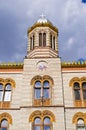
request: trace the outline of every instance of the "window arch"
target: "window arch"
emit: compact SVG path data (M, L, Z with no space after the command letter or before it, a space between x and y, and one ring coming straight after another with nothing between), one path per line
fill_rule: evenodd
M30 37L30 50L33 50L34 48L34 42L35 38L34 35Z
M55 50L55 36L51 34L50 35L50 40L51 48Z
M51 121L49 117L46 117L42 120L41 118L37 117L34 119L33 126L33 130L52 130L52 125Z
M75 82L74 85L73 89L74 89L75 100L80 100L81 99L80 94L80 88L79 83Z
M80 117L77 121L77 126L76 124L77 130L86 130L86 125L85 127L84 120L81 118Z
M12 124L12 118L10 114L5 112L5 113L0 114L0 130L8 130L9 124Z
M41 124L41 119L38 117L37 116L34 120L33 125L33 130L41 130L42 122Z
M74 105L79 107L83 106L81 107L85 107L86 105L86 77L80 77L82 78L75 77L71 79L69 84L72 88L73 86L74 100Z
M41 47L45 47L46 45L46 33L45 32L43 33L39 33L39 46Z
M39 105L37 106L42 105L46 105L46 106L51 104L51 92L53 84L53 81L51 77L44 75L46 76L40 77L42 76L37 76L32 79L31 83L33 86L33 90L34 88L33 93L33 104L35 105Z
M33 130L52 130L53 126L53 122L55 121L55 117L53 113L50 111L46 110L42 112L40 111L34 111L30 116L29 121L32 122L32 126Z
M39 80L35 82L34 89L34 93L35 99L37 99L41 98L41 82Z
M0 124L1 127L1 130L8 130L8 121L5 119L4 118L1 122L1 126Z
M4 92L4 101L11 101L11 99L12 87L10 83L6 84Z
M50 85L49 81L45 80L43 83L43 97L46 98L50 98Z
M5 79L2 80L4 81L0 83L0 107L10 107L11 98L12 94L12 88L15 87L15 83L14 80L13 80L9 78Z
M44 130L51 130L52 129L52 125L51 121L49 117L45 117L44 120L43 124L44 122Z
M3 97L4 91L2 90L4 90L3 86L4 85L0 83L0 101L3 101Z
M82 85L83 97L84 100L86 100L86 82L83 82Z

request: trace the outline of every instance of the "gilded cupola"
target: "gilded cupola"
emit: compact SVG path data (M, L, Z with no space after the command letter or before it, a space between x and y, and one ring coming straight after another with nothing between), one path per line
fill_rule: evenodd
M36 58L47 57L51 58L52 57L58 57L58 30L50 21L46 19L44 15L40 15L42 16L34 23L36 24L32 24L34 25L30 27L27 32L28 40L27 56L27 58Z

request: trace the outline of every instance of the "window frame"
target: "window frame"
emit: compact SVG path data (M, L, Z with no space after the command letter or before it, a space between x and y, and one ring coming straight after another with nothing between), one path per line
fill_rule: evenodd
M46 32L40 32L39 35L39 47L46 47Z
M32 125L32 129L34 130L35 126L39 126L40 128L40 130L46 130L44 128L45 126L49 126L51 128L48 130L52 130L52 123L50 117L46 116L42 119L41 117L36 116L33 121ZM50 119L50 123L46 124L45 125L44 121L47 117L48 118ZM39 124L35 124L35 119L38 118L40 119L40 123Z
M4 118L4 119L1 120L0 125L0 129L3 130L3 128L7 128L5 129L8 130L9 124L8 120ZM2 126L3 121L6 121L7 123L7 124ZM7 125L7 126L6 127L6 125Z

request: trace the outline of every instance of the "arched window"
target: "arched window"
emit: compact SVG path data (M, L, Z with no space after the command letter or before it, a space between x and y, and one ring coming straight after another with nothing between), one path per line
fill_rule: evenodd
M52 35L50 35L50 39L51 49L52 47Z
M39 46L41 47L45 47L46 45L46 33L39 33Z
M51 48L55 50L55 35L54 37L51 33L50 38L50 40Z
M39 33L39 46L42 46L42 33Z
M49 93L50 86L49 81L44 81L43 84L43 97L46 98L50 98L50 91Z
M30 36L30 50L33 50L34 48L34 34L31 38Z
M52 130L52 124L49 117L45 117L43 120L43 122L41 118L37 117L34 119L33 126L33 130Z
M33 130L41 130L41 125L42 127L41 121L42 120L38 117L37 116L34 120L33 126Z
M1 122L1 126L0 124L1 130L8 130L8 121L5 119L4 118Z
M82 85L83 97L84 100L86 100L86 82L83 82Z
M53 37L53 48L55 51L55 37Z
M3 84L0 84L0 101L3 101L3 92L4 94Z
M4 101L11 101L11 88L12 90L11 84L6 84L4 94Z
M78 118L77 125L77 130L86 130L85 123L84 125L84 120L80 118L79 120Z
M53 82L52 78L46 75L42 77L40 76L36 76L32 79L31 83L33 86L33 105L40 106L44 105L45 106L49 106L50 105L52 100L51 96L51 92L53 84Z
M47 98L45 99L50 98L50 86L49 81L45 80L43 83L39 81L36 81L34 87L34 91L35 99L45 98Z
M46 33L43 33L43 47L47 46L46 45Z
M35 84L34 88L35 90L34 89L35 93L34 91L35 95L35 99L40 99L41 97L41 82L40 81L36 81Z
M80 94L80 88L79 83L75 82L73 88L74 90L75 100L80 100L81 99Z
M32 50L32 37L30 37L30 50Z
M35 39L33 34L33 36L33 50L34 48L34 41Z
M51 126L52 128L51 122L49 117L45 117L44 120L44 130L51 130L52 129Z

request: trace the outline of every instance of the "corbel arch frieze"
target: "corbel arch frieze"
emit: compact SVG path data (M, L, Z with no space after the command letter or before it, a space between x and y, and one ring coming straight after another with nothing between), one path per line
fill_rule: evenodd
M9 113L5 112L1 114L0 115L0 122L4 119L6 119L10 125L11 123L12 125L12 117Z

